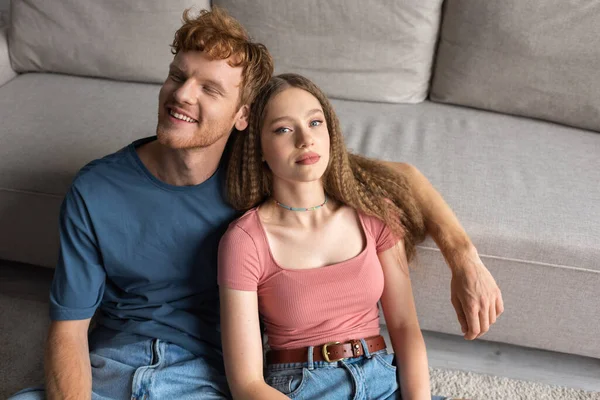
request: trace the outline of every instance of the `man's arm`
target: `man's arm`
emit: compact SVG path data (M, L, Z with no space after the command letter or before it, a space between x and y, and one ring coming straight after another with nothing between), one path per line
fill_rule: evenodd
M76 400L85 399L91 399L92 388L91 369L88 346L88 339L87 335L90 319L85 320L63 321L53 321L50 326L46 345L45 358L45 369L46 395L49 400L62 399L72 399Z
M88 347L88 330L92 316L98 307L103 297L106 279L106 275L97 243L92 220L89 214L90 207L86 203L83 195L76 185L77 177L62 203L59 221L60 245L59 257L55 270L49 298L51 323L48 334L45 355L46 390L48 399L90 399L92 392L91 368Z
M465 339L475 339L485 334L504 310L501 292L492 276L482 262L474 246L458 220L448 205L423 174L414 166L405 163L383 162L388 166L406 178L420 206L424 216L427 230L440 249L452 272L451 291L451 300L457 314Z

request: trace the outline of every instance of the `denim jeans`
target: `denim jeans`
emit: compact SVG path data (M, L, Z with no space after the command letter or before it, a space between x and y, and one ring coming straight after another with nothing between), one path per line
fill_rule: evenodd
M265 368L265 382L292 399L303 400L313 399L348 400L401 399L400 389L397 378L397 369L394 362L394 355L383 350L370 354L366 352L364 356L330 363L324 361L312 362L312 348L308 348L309 359L307 363L272 364ZM444 397L432 396L432 400L444 400Z
M118 399L129 400L164 399L231 399L224 371L221 354L207 345L206 357L199 357L176 345L156 339L147 339L131 343L129 339L124 342L118 337L109 344L105 343L95 346L90 353L92 372L92 400ZM45 392L43 387L22 390L8 400L45 399Z

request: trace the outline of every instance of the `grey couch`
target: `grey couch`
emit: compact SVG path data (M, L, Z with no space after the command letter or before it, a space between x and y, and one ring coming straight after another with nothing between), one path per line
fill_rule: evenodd
M273 2L266 0L213 0L226 7L274 54L277 72L297 71L315 80L333 100L350 148L369 156L413 163L430 179L456 213L503 291L506 311L484 339L600 358L600 153L600 8L555 0L484 2L469 0L426 0L402 4L392 1ZM135 139L154 134L158 91L171 58L169 45L184 8L209 6L206 1L154 1L104 4L90 1L15 0L0 39L0 260L1 287L0 298L0 378L0 397L41 377L41 346L47 321L45 301L51 270L57 259L57 217L61 201L76 171L88 161L116 150ZM420 321L425 330L461 334L450 300L450 273L436 245L429 239L419 247L418 262L412 273Z

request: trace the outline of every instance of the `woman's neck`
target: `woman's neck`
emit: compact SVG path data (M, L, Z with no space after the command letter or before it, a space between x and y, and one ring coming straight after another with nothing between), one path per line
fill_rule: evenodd
M274 182L272 197L261 207L263 210L263 215L268 217L269 222L294 226L310 227L314 227L320 224L326 217L330 215L335 206L335 202L329 199L325 205L325 192L322 183L319 181L302 183L294 182L295 183L284 182L278 183ZM308 211L293 211L288 208L301 209L315 208Z

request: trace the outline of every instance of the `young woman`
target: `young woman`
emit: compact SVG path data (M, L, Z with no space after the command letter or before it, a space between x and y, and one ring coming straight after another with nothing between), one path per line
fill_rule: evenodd
M423 220L408 188L394 173L379 163L347 152L334 111L324 94L307 79L294 74L275 76L258 96L251 109L249 131L238 136L232 152L228 174L228 198L235 208L249 211L231 225L221 241L219 251L219 272L223 349L227 376L233 396L237 399L378 399L431 399L426 349L417 319L407 264L425 231ZM379 300L382 306L395 355L387 355L385 340L379 335ZM266 331L270 348L264 366L259 313Z

